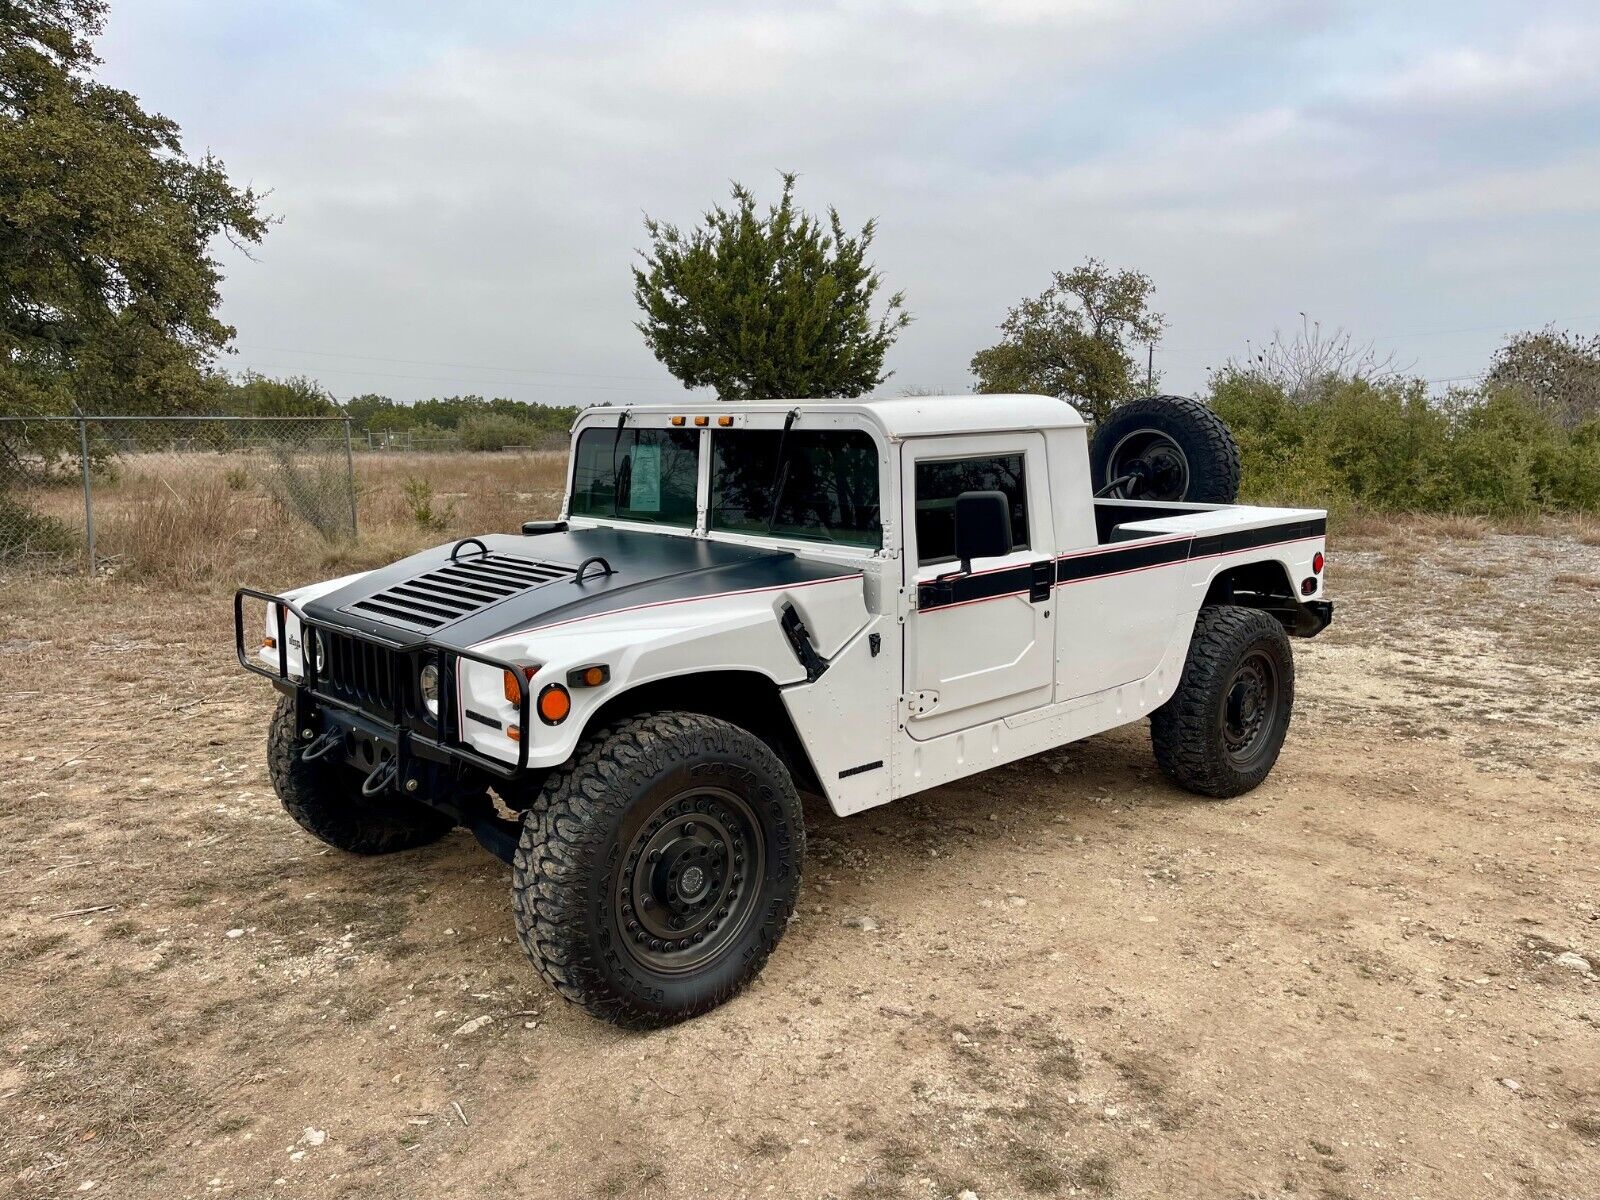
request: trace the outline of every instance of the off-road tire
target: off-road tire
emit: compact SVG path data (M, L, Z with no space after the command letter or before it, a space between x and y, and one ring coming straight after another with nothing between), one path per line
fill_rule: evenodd
M299 755L304 742L297 737L295 705L291 698L282 697L272 719L267 740L267 760L270 777L287 813L305 830L328 845L353 854L375 855L407 850L438 841L454 827L453 818L392 791L371 798L361 795L362 773L346 765L320 761L304 762Z
M551 773L525 818L513 866L513 908L519 941L543 978L563 996L603 1020L634 1029L660 1026L701 1014L731 998L757 975L784 932L798 893L805 841L801 804L788 773L766 743L728 722L692 713L661 713L621 720L586 737L569 763ZM659 953L641 936L647 895L640 895L639 862L670 863L681 852L676 841L650 859L648 846L698 820L701 836L721 818L745 831L727 842L725 858L700 858L717 887L710 912L692 919L714 919L718 902L735 915L712 927L699 947L667 941ZM641 961L642 954L664 961L674 954L716 956L678 971ZM739 885L732 847L744 847L738 861L757 860L755 829L759 831L761 869ZM659 898L648 905L651 920L663 921L669 913ZM736 797L748 823L734 822L729 797ZM720 877L710 863L726 863ZM674 892L664 903L681 902Z
M1277 758L1288 729L1293 704L1294 676L1292 652L1285 630L1273 616L1260 610L1234 606L1203 607L1197 620L1180 683L1173 697L1151 715L1151 737L1157 764L1170 779L1191 792L1214 798L1228 798L1248 792L1265 780ZM1241 673L1260 670L1269 665L1275 677L1267 724L1243 756L1230 749L1232 710L1238 705Z
M1090 448L1092 488L1097 494L1115 480L1121 464L1119 447L1131 446L1130 440L1153 434L1166 439L1180 450L1187 466L1187 485L1180 495L1160 497L1170 502L1231 504L1236 501L1240 485L1240 458L1237 445L1223 421L1211 409L1197 401L1183 397L1153 396L1131 401L1116 408L1096 430ZM1131 499L1155 498L1133 492Z

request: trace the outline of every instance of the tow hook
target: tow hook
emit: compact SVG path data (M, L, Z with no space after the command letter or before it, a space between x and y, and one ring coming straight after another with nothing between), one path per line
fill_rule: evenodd
M374 796L387 789L394 783L398 775L398 762L392 758L386 758L377 765L367 777L362 786L362 795L368 797Z
M341 729L331 728L323 733L321 737L304 748L301 755L302 761L311 762L323 757L335 750L344 747L345 735Z

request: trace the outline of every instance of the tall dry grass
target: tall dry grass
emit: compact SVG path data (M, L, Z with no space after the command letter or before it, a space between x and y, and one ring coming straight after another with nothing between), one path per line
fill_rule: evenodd
M96 481L94 491L98 554L109 577L187 589L209 589L246 583L277 587L376 565L467 534L517 531L524 520L547 518L559 511L566 470L565 452L493 453L367 453L356 457L357 536L324 536L304 520L274 474L275 464L222 455L156 454L125 458L113 478ZM63 507L70 518L74 494L64 488L50 497L51 507ZM417 495L431 497L427 520L418 512Z

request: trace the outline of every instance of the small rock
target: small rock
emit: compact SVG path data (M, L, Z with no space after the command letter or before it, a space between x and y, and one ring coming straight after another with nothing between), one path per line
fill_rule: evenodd
M1510 1078L1502 1078L1499 1082L1510 1091L1517 1092L1521 1090L1521 1086L1519 1082Z
M230 939L236 939L242 937L245 931L242 927L227 930L225 936Z
M474 1033L488 1024L492 1023L494 1019L491 1015L486 1014L466 1021L453 1032L457 1036L462 1036Z
M1006 903L1011 906L1020 908L1026 906L1028 903L1027 899L1018 895L1011 895L1006 898Z
M1593 968L1589 960L1573 951L1567 951L1557 956L1552 960L1554 965L1582 973L1587 973Z
M327 1135L325 1131L316 1129L312 1127L306 1127L300 1141L305 1144L313 1147L324 1145Z
M872 932L879 929L879 923L871 916L862 915L844 918L840 924L845 927L859 929L866 932Z
M956 1200L979 1200L977 1194L970 1189L964 1189L957 1194Z

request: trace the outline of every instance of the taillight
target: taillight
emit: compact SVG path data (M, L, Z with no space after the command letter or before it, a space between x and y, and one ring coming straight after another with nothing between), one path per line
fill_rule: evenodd
M1319 551L1314 554L1312 562L1312 568L1314 573L1319 574L1323 571L1325 564L1325 558L1323 553Z

